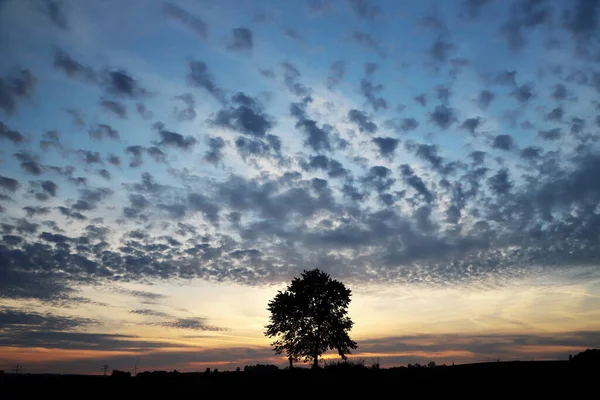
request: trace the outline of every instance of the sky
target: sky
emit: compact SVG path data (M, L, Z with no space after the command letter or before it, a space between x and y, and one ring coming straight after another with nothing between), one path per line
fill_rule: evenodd
M202 371L208 367L226 370L262 363L286 366L286 360L274 354L264 333L269 317L266 303L304 270L320 268L353 290L349 314L355 324L350 335L359 345L349 357L390 367L432 361L441 364L502 360L562 359L600 344L600 67L600 0L441 0L411 1L323 0L292 1L0 0L0 369L10 371L17 362L26 372L101 373L103 364L115 369Z

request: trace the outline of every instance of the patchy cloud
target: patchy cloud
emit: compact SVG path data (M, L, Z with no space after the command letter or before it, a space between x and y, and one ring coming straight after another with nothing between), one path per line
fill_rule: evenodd
M330 73L326 80L327 86L330 90L334 88L339 85L342 81L344 77L346 69L346 64L342 61L337 61L332 63L330 67Z
M364 133L372 133L376 132L377 128L376 124L369 120L368 116L362 111L353 109L348 112L348 119L352 122L356 123L358 126L360 131Z
M189 62L190 73L188 75L188 80L192 86L202 88L206 90L216 98L222 101L224 98L224 93L222 89L218 87L211 72L210 72L206 63L202 61L192 61Z
M0 76L0 109L4 111L6 115L13 115L17 110L18 102L33 95L37 86L37 79L33 73L28 69L22 69L19 71L11 74L5 77Z
M207 324L204 318L183 318L170 321L166 321L158 324L167 328L171 328L187 330L202 331L211 331L215 332L228 330L227 329L213 326Z
M172 346L169 360L182 356L197 336L223 336L220 325L230 325L229 314L217 320L214 307L207 307L198 317L174 304L189 285L258 290L286 283L304 269L319 267L363 294L376 298L392 286L409 297L398 302L414 307L416 297L430 310L408 328L421 331L448 309L428 306L431 297L413 293L449 293L461 287L456 303L480 301L482 291L502 299L516 284L531 301L526 304L534 325L565 330L557 316L567 308L575 325L594 319L598 259L600 139L598 52L598 7L595 1L519 1L463 0L425 13L409 1L400 9L384 1L312 0L290 6L291 21L276 2L266 9L250 2L236 13L218 2L203 8L191 2L162 2L135 15L135 7L46 0L26 5L2 3L2 43L6 49L0 73L0 297L11 305L0 310L3 333L0 346L119 350L150 358L152 351ZM457 322L445 314L452 329L468 329L474 320L493 329L507 326L487 302L480 303L484 318L473 309ZM185 344L118 333L128 323L187 337ZM410 337L388 338L394 345L439 349ZM564 283L572 291L569 305L551 301ZM245 313L249 326L257 326L250 301L234 313ZM190 302L206 304L209 290L190 291ZM514 351L478 337L469 337L499 351ZM106 314L97 300L103 293L113 312ZM415 32L408 41L382 32ZM222 352L201 351L202 357L231 358ZM536 295L549 297L540 317ZM239 328L231 325L231 341L238 344ZM510 336L510 341L532 341L531 336ZM374 349L390 344L363 340ZM594 336L574 334L576 344ZM27 308L40 302L55 310ZM519 299L510 306L525 313ZM442 335L452 349L459 344ZM122 23L135 20L133 31ZM379 305L375 316L390 309ZM94 333L100 320L104 333Z
M4 123L0 122L0 139L4 139L12 142L16 144L18 144L24 141L24 139L23 135L19 132L11 129L7 126Z
M205 21L198 16L192 14L176 4L169 2L165 2L162 8L162 12L167 16L177 21L191 30L202 39L207 39L209 34L208 26Z
M242 27L233 29L232 33L232 37L230 41L227 46L228 49L234 51L241 52L251 51L254 45L253 34L251 30L247 28Z
M375 20L382 15L382 11L379 7L374 1L362 0L347 0L348 4L355 15L359 18L367 20Z
M361 31L354 31L351 35L351 39L358 45L362 47L367 50L371 51L377 54L384 59L386 57L386 53L380 40L374 37L372 34Z

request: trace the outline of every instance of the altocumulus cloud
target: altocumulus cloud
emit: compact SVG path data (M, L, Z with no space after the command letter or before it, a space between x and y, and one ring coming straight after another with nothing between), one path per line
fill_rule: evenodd
M115 31L105 25L117 12L107 3L66 7L67 2L47 1L44 8L9 0L0 7L0 31L6 31L0 69L0 161L0 298L16 301L46 301L58 306L92 304L80 294L82 288L198 280L254 286L284 283L304 269L319 267L352 284L367 282L433 288L496 284L538 273L598 278L600 184L595 176L600 166L599 106L594 100L600 91L597 58L598 7L594 1L554 2L448 2L437 16L412 4L388 4L358 0L339 2L320 1L290 6L295 18L252 8L253 21L219 8L203 10L193 3L167 2L136 16L126 7L119 18L135 20L150 39L142 44L130 23ZM4 343L78 343L82 348L93 340L111 350L131 337L91 333L95 321L5 308L0 315ZM210 320L153 309L169 298L159 292L120 288L111 293L136 300L126 311L127 317L170 330L219 332ZM411 40L401 52L392 38L411 36ZM86 12L97 15L88 31L83 29ZM401 11L409 17L399 25L391 17ZM40 328L24 333L14 321ZM491 60L481 66L470 55ZM39 24L39 31L28 32L30 24ZM98 46L80 46L84 39ZM136 337L149 348L156 345Z

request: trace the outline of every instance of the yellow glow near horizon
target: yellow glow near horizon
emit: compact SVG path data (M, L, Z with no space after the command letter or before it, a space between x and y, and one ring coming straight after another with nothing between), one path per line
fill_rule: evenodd
M479 335L490 335L488 342L511 346L514 353L542 360L544 352L565 353L581 349L577 346L541 345L513 345L500 335L546 335L568 332L600 330L600 284L596 281L575 284L548 276L511 281L501 286L489 286L485 288L425 288L383 285L347 285L354 291L348 314L355 323L351 336L360 346L350 357L363 358L381 357L383 365L393 366L400 359L425 359L443 362L465 362L478 360L471 351L458 349L462 343L466 347ZM184 284L170 283L158 285L122 284L121 289L151 292L163 295L155 304L144 304L145 300L131 296L130 292L97 288L83 288L82 293L93 300L107 303L106 307L93 307L85 304L70 311L70 315L95 319L101 323L86 328L88 332L135 336L123 339L124 350L70 350L35 348L3 348L0 364L7 367L12 363L44 364L50 362L109 358L117 356L142 356L148 354L214 354L209 361L188 361L162 365L183 370L211 367L233 368L261 360L285 366L285 357L276 355L269 350L271 339L264 337L264 327L268 322L267 304L284 285L271 287L253 287L195 281ZM227 329L222 331L189 330L164 327L162 321L178 318L203 318L207 325ZM164 316L149 316L130 313L136 309L150 309L163 312ZM236 360L217 360L219 354L227 354L230 349L237 349ZM136 348L147 341L158 343L158 347L140 351ZM375 352L372 342L382 340L388 350ZM394 350L395 336L406 348L415 345L415 349ZM438 350L449 339L454 348ZM40 313L53 311L50 306L36 308ZM324 354L324 359L337 359L337 353ZM419 346L434 346L431 351L419 350ZM27 304L14 301L7 305L13 307Z

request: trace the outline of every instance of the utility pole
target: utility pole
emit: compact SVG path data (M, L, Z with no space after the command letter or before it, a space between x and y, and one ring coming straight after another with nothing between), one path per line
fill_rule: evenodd
M13 367L13 371L16 373L18 373L22 370L22 366L18 364L17 364Z
M137 376L137 364L135 364L134 369L134 376Z
M103 372L105 377L107 374L107 373L109 366L106 364L102 366Z

